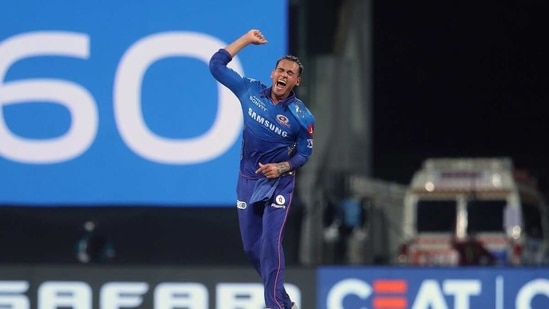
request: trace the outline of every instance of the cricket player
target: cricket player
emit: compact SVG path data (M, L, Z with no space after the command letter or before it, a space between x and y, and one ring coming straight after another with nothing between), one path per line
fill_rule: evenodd
M210 70L215 79L232 91L240 100L244 121L240 167L237 185L237 207L241 236L244 250L262 279L264 286L264 296L267 309L298 309L286 292L284 286L285 259L282 245L285 225L292 201L296 178L295 171L306 163L312 153L313 139L314 117L304 104L295 95L293 89L300 84L303 67L297 57L289 55L278 60L271 74L271 85L268 86L257 80L241 76L226 66L242 49L251 44L256 45L266 44L267 40L259 30L252 29L227 46L217 51L210 59Z

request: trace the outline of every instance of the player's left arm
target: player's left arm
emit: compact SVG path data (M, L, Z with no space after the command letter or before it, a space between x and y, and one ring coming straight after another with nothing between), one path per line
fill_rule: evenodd
M312 154L313 148L313 134L314 123L310 122L306 128L302 126L300 129L298 137L296 143L296 150L293 156L287 162L287 171L294 170L304 165Z
M259 163L259 167L256 171L256 174L262 173L268 178L276 178L287 172L294 170L304 165L308 160L312 153L313 147L313 131L314 123L311 122L307 128L301 127L296 143L296 150L292 157L287 161L276 163L271 163L265 164Z
M296 143L296 150L294 154L288 162L287 170L294 170L302 166L307 162L313 151L313 142L315 119L313 115L300 100L297 100L288 106L290 110L299 124L299 131Z

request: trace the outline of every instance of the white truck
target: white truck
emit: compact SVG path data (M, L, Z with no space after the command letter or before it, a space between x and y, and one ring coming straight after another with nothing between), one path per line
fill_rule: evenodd
M546 204L533 179L526 173L515 170L510 158L432 158L424 161L421 169L415 173L404 198L403 225L404 240L400 247L398 258L399 264L424 265L458 266L463 258L455 244L474 237L492 256L495 265L539 265L547 262L547 243L549 228Z

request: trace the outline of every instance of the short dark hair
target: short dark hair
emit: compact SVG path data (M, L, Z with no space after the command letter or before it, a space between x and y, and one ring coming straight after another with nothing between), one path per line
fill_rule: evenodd
M301 76L302 73L304 68L298 57L291 55L286 55L279 59L278 59L275 65L275 68L279 66L278 65L281 60L288 60L296 63L297 65L298 63L299 69L298 76Z

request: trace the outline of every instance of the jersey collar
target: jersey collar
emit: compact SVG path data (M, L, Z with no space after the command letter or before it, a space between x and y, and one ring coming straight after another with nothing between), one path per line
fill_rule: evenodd
M285 108L286 107L292 102L296 99L295 92L292 90L287 98L283 100L278 103L279 104ZM270 99L271 97L272 87L268 87L261 91L261 95Z

